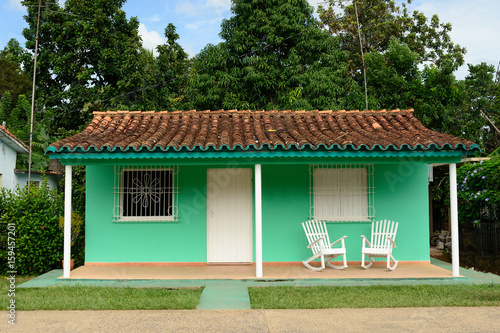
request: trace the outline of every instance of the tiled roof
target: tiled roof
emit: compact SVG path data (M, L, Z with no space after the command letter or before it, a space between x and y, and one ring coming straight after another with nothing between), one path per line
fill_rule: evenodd
M3 137L8 145L12 147L15 150L20 153L29 153L29 147L23 142L19 139L6 128L5 127L0 125L0 139Z
M413 115L413 110L373 111L252 111L220 110L216 111L135 112L129 111L105 112L94 112L94 118L81 133L54 143L49 147L48 152L94 151L162 151L173 150L177 151L208 150L309 150L323 149L332 150L437 150L471 150L479 148L473 142L426 129Z

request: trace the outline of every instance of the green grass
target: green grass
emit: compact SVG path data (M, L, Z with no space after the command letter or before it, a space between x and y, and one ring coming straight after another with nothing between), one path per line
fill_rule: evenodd
M356 308L409 307L450 307L463 306L467 307L484 306L500 306L500 284L467 285L462 284L458 285L428 285L406 286L328 287L327 286L309 287L249 287L249 295L252 309L309 309L332 308Z
M90 287L86 286L59 286L43 288L15 288L16 310L148 310L195 309L199 302L203 288L184 288L180 289L158 288ZM3 277L0 286L1 291L0 298L0 307L6 309L11 298L8 296L9 282ZM32 277L16 277L16 285L28 280Z

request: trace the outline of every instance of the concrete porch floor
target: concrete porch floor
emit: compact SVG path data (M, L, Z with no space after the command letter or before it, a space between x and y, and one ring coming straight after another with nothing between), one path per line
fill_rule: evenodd
M255 265L212 265L190 266L148 266L138 265L136 266L81 266L71 272L70 280L218 280L222 279L237 280L249 280L256 279ZM385 265L374 265L369 269L364 269L358 264L353 264L343 270L338 270L327 267L322 271L318 272L310 270L301 265L272 265L263 267L263 279L276 279L280 280L297 279L418 279L441 278L452 278L451 272L444 268L431 264L399 264L396 270L392 271L388 270ZM63 276L58 279L64 280Z

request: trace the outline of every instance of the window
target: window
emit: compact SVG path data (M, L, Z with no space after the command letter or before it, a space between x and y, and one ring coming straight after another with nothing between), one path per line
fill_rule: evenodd
M374 215L373 200L374 202L373 172L373 165L312 165L310 168L310 186L311 218L327 221L371 221Z
M27 180L26 182L26 186L28 186L29 185L34 187L35 188L39 188L40 186L40 182L38 181L30 181L29 184Z
M122 166L124 167L115 167L115 197L114 222L141 221L176 221L177 215L176 203L178 190L175 185L176 183L177 169L173 167L136 167Z

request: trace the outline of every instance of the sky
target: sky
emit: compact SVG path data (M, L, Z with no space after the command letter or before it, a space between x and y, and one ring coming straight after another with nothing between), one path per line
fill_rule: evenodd
M164 43L164 31L169 22L174 24L180 37L179 42L190 56L194 56L209 43L216 44L221 41L219 35L221 20L231 18L230 0L128 0L123 8L128 17L137 16L140 23L139 32L142 37L144 47L148 49L155 49L157 45ZM429 18L436 13L442 22L450 22L453 28L451 34L452 41L467 48L465 59L466 63L478 64L484 62L497 67L500 60L500 21L497 16L500 11L500 0L412 0L411 9L421 11ZM23 44L22 29L27 26L22 16L27 12L19 0L0 0L0 49L3 49L11 38L15 38ZM458 79L462 79L468 74L467 65L463 65L455 74ZM307 0L315 7L325 0Z

